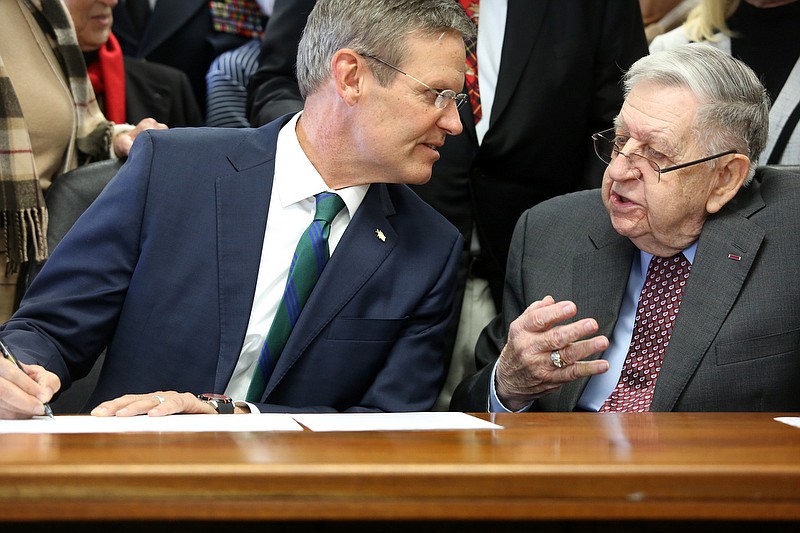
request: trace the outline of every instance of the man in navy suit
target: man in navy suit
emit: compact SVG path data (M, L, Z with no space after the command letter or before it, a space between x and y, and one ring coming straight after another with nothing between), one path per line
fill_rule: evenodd
M103 349L108 349L101 374L87 406L97 416L225 412L220 405L198 399L197 393L223 394L234 399L235 411L406 411L431 409L446 371L441 340L451 314L456 271L463 242L459 232L405 185L426 183L446 137L462 132L457 106L464 101L465 40L475 29L456 3L449 0L424 0L397 14L389 0L357 4L326 0L317 3L298 51L298 71L305 98L304 110L257 129L186 129L139 137L127 163L59 245L29 289L18 313L1 328L0 337L24 364L25 373L0 359L0 417L39 416L54 393L87 373ZM315 193L336 192L346 204L330 227L330 258L310 296L259 399L243 403L264 341L281 297L295 243L313 217Z

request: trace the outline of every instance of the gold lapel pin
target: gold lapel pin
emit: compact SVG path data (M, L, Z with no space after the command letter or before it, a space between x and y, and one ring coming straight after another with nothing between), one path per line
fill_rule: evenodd
M384 242L386 241L386 237L384 233L379 229L376 229L375 232L377 238Z

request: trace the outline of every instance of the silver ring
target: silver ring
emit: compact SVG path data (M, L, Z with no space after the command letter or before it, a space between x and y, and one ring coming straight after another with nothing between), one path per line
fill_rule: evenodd
M557 368L561 368L565 366L566 366L566 364L562 359L560 354L558 350L553 350L550 355L550 358L552 362Z
M166 401L165 398L159 395L154 395L153 398L157 400L159 404L160 405L164 403Z

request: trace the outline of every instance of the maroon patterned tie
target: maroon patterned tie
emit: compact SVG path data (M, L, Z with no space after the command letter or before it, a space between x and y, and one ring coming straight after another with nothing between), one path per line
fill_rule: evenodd
M473 112L474 121L477 125L482 116L478 78L477 53L477 38L471 39L466 43L466 86ZM478 24L479 14L479 0L458 0L462 7L476 25Z
M663 356L669 343L674 322L680 306L684 287L692 266L682 253L668 258L654 256L650 263L645 282L640 295L631 342L618 384L601 408L600 412L645 412L649 410L652 400L656 381L663 362Z

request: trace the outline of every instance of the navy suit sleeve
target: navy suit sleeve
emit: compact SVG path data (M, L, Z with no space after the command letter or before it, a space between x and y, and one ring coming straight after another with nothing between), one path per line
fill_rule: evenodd
M141 222L146 196L146 181L130 179L146 170L142 162L150 160L152 149L148 134L139 135L128 160L97 199L84 213L55 249L27 291L18 311L1 329L6 343L17 350L23 362L35 362L58 375L64 389L73 381L87 374L112 337L138 257ZM113 216L113 224L109 224L109 216Z

